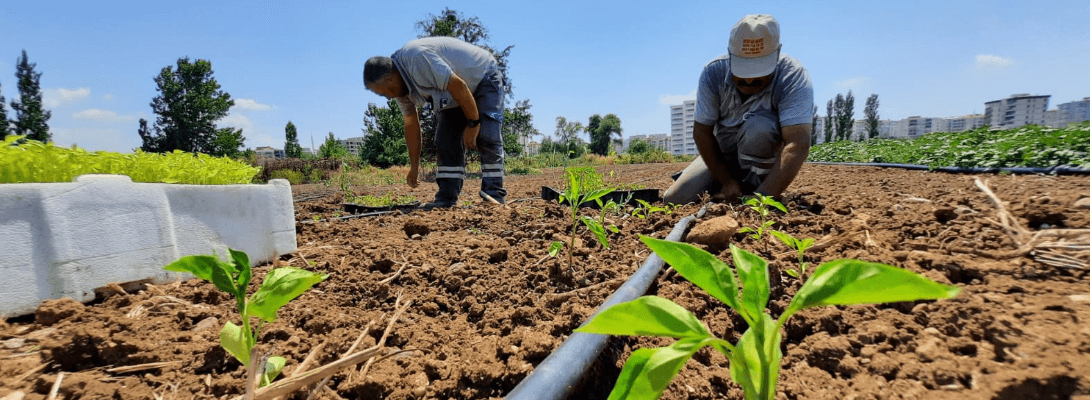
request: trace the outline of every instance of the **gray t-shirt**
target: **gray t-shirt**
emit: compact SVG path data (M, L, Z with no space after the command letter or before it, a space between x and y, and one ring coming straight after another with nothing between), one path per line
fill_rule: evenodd
M709 62L705 67L701 75L698 88L695 122L714 127L717 139L722 143L729 136L738 131L747 113L764 113L778 116L780 127L803 124L811 124L814 113L813 90L811 81L808 73L801 63L785 54L781 54L774 73L773 84L742 102L741 95L731 81L729 72L730 66L729 54L724 54Z
M403 114L410 115L410 107L421 106L428 102L432 103L435 110L449 109L459 106L447 89L448 84L452 73L463 79L473 93L482 79L488 74L498 70L498 63L489 51L452 37L427 37L410 41L391 56L403 78L409 91L408 95L397 99Z

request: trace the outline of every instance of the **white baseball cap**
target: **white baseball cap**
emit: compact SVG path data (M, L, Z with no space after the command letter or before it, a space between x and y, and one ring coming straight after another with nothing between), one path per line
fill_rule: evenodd
M778 23L772 15L752 14L744 17L734 25L731 32L729 46L731 75L741 78L754 78L768 75L773 73L778 62L780 46L780 35Z

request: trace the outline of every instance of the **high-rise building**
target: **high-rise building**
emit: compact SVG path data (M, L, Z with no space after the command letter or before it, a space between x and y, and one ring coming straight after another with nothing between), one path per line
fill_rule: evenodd
M991 101L985 103L985 118L992 128L1010 129L1032 124L1044 125L1050 95L1042 95L1032 96L1028 94L1014 94L1007 98Z
M364 137L352 137L354 138L340 139L337 140L340 144L346 148L348 153L355 156L359 156L360 150L364 144Z
M635 135L631 136L625 140L625 147L624 145L625 152L631 145L632 141L639 139L647 142L650 147L660 149L669 152L671 140L671 135L663 133L664 134L640 135Z
M674 105L670 107L671 126L670 141L670 145L667 150L674 155L695 155L699 154L692 136L693 128L695 121L695 110L696 100L688 100L679 105Z
M1062 127L1067 125L1086 121L1090 121L1090 97L1085 97L1080 101L1076 101L1065 103L1058 105L1057 127Z

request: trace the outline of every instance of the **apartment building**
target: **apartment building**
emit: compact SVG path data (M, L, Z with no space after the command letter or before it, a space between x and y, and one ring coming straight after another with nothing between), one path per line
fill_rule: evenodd
M364 137L351 137L353 138L341 139L337 140L340 144L346 148L348 153L359 157L360 151L364 144Z
M689 100L680 105L674 105L670 107L671 128L669 148L665 149L674 155L695 155L699 154L692 136L693 127L695 120L695 110L696 100Z
M851 140L856 141L867 139L867 121L864 119L858 119L854 121L852 128ZM883 138L889 138L897 122L898 121L886 120L878 120L878 137ZM823 121L818 122L823 125ZM823 130L821 134L823 137Z
M1046 113L1050 96L1046 95L1013 94L1010 97L985 103L985 118L992 128L1010 129L1032 124L1045 124Z
M532 140L524 145L524 155L537 155L540 151L541 143Z
M285 157L285 153L283 149L276 149L269 146L263 146L261 147L257 147L254 151L255 155L262 157L281 159Z
M1090 97L1085 97L1080 101L1076 101L1065 103L1058 105L1056 121L1056 125L1050 126L1063 127L1075 123L1090 121Z

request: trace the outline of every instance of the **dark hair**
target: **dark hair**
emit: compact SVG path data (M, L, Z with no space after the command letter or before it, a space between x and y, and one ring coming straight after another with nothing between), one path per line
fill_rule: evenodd
M392 58L383 56L375 56L368 59L365 63L363 74L364 82L365 85L371 84L381 80L387 75L396 71Z

